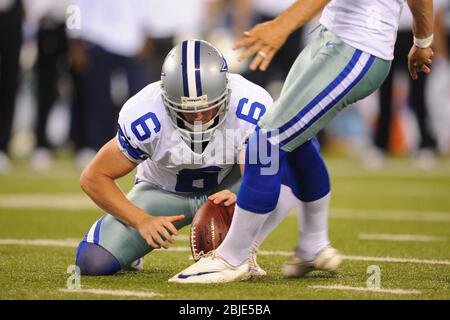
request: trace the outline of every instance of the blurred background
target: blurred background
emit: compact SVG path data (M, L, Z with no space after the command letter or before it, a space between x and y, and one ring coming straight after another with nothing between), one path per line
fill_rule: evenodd
M265 73L248 71L246 63L237 63L238 53L231 50L232 44L244 31L255 23L271 19L287 8L294 0L127 0L0 0L0 175L14 172L14 164L19 163L37 172L51 171L55 159L69 159L80 169L86 165L100 147L115 134L118 113L124 102L147 84L159 80L163 59L173 45L186 38L201 38L209 41L222 50L228 61L231 70L265 87L276 99L289 69L299 52L311 38L317 35L317 19L293 34ZM435 34L435 56L432 73L414 82L407 75L406 57L412 43L411 16L407 7L403 11L391 74L378 92L343 111L319 136L325 153L354 157L367 169L380 169L393 158L409 159L416 168L429 169L448 157L450 149L450 73L448 48L450 41L450 0L435 0L436 21Z

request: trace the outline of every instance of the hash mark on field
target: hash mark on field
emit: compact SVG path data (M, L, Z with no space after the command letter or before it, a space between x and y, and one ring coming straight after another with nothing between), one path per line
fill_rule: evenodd
M424 242L439 241L445 241L445 238L443 237L425 235L405 234L374 234L360 233L358 236L359 239L364 240L371 240L394 241L420 241Z
M152 292L129 291L125 290L114 290L92 289L78 289L74 290L66 289L59 289L60 292L69 293L87 293L99 295L108 295L124 297L140 297L147 298L158 297L162 297L163 295L158 293Z
M309 286L310 288L317 289L343 290L361 291L368 292L386 293L399 294L420 294L421 292L422 291L415 290L393 289L385 289L379 288L381 289L372 288L360 287L356 287L341 285L312 285L314 286Z
M65 247L76 248L81 240L77 239L0 239L0 245L22 245L45 246ZM343 256L343 259L355 261L369 261L382 262L405 263L427 264L436 265L450 265L450 260L433 260L425 259L407 258L385 257L357 256ZM270 251L262 250L257 253L266 256L292 256L294 252L288 251ZM158 249L155 251L165 252L191 252L190 247L180 246L172 246L168 250L162 249Z

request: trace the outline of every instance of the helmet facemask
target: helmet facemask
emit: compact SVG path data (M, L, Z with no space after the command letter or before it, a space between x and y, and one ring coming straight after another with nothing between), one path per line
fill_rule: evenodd
M230 93L227 63L223 56L216 48L206 41L193 39L184 41L173 48L166 58L162 67L161 80L162 99L172 124L186 143L190 146L199 143L207 143L213 137L214 133L225 121L227 115L230 99ZM195 117L188 115L217 109L215 114L198 115ZM195 121L195 119L205 119L209 121Z
M169 113L171 122L185 142L189 144L194 143L201 143L208 142L213 136L215 131L225 122L229 106L230 94L230 90L227 86L225 90L221 96L214 100L209 102L206 95L196 98L182 97L182 103L177 103L169 99L163 89L163 101ZM217 109L215 114L210 120L205 123L201 121L194 121L194 123L187 121L183 114L190 113L205 112L213 109Z

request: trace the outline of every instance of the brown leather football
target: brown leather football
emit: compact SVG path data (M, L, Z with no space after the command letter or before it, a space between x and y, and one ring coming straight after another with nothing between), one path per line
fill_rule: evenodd
M191 225L190 238L190 244L192 255L195 261L199 260L201 256L217 248L223 241L230 227L234 211L234 204L228 207L221 204L214 204L213 201L208 200L197 211Z

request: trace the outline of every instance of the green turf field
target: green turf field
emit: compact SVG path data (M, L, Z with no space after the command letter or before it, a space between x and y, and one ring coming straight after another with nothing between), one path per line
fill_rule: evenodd
M0 299L273 299L450 299L450 164L447 159L430 171L416 170L408 160L396 160L380 171L366 171L354 160L328 159L332 180L333 193L330 217L330 236L333 245L347 257L337 275L313 271L306 279L283 279L280 269L296 244L296 216L290 215L263 244L258 260L260 264L269 274L266 278L221 285L186 285L168 284L167 279L191 264L187 228L183 230L173 250L153 252L145 257L145 270L141 272L122 272L112 277L81 277L81 291L67 291L68 266L74 263L77 242L101 214L81 191L78 184L78 171L66 160L60 160L49 174L34 174L23 164L16 164L11 174L0 177ZM381 272L381 290L368 289L366 283L371 274L367 274L367 267L377 265ZM131 176L119 181L124 190L129 190L133 180Z

